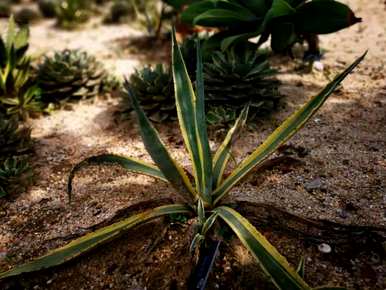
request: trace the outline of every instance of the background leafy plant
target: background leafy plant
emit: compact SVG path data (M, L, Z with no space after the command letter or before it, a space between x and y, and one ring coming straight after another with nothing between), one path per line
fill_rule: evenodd
M89 164L111 163L120 165L130 171L151 176L170 183L179 194L184 203L165 205L137 214L77 239L65 246L50 252L44 256L0 274L0 279L61 264L103 243L110 241L129 229L135 226L161 216L173 214L187 214L196 219L197 232L192 242L192 249L210 236L214 224L219 220L226 223L256 259L278 289L311 289L298 272L293 269L286 260L249 221L232 208L223 203L224 199L235 186L254 168L258 166L292 136L313 116L344 78L361 62L365 55L359 58L342 73L279 126L267 139L236 167L232 173L226 177L224 172L229 160L233 141L244 123L248 113L248 105L243 111L213 157L210 150L205 122L201 122L205 117L203 75L201 55L198 47L196 86L195 92L190 80L179 48L173 33L173 76L175 88L175 97L179 123L182 134L193 168L192 181L181 166L171 157L156 131L141 108L138 100L128 84L127 91L132 98L133 106L138 118L142 138L146 149L154 161L155 165L131 158L108 154L90 157L75 166L69 175L68 191L71 199L72 180L79 169Z
M72 29L85 22L89 19L90 5L90 1L86 0L59 0L59 4L56 12L57 22L58 26L62 27L66 29Z
M309 42L309 48L318 52L317 40L315 36L321 34L332 33L352 25L362 20L356 17L350 8L346 5L333 0L329 1L311 0L275 0L271 1L259 0L248 1L240 0L231 1L217 0L204 0L194 2L183 12L181 17L183 21L195 25L220 28L221 32L216 37L216 41L221 40L221 45L224 50L234 43L240 41L246 41L250 38L260 36L259 44L265 43L271 35L271 46L274 51L278 52L282 52L291 47L294 43L306 40Z

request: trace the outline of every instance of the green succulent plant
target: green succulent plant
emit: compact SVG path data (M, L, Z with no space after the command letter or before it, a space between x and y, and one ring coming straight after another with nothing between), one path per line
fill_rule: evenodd
M68 100L76 100L93 97L103 92L103 85L107 75L103 66L94 56L90 56L87 52L79 50L69 50L57 51L52 57L45 57L43 62L37 67L37 82L42 91L41 101L47 104L52 103L57 103Z
M126 84L133 90L148 118L154 122L162 122L168 120L175 120L177 115L174 96L172 72L161 64L158 64L154 67L146 66L140 70L136 70L130 77ZM124 109L124 112L129 112L133 110L130 98L125 92L122 96L122 101Z
M58 8L59 0L38 0L38 6L41 13L44 17L48 18L52 18L56 17Z
M191 179L181 165L172 158L159 136L142 109L134 91L128 86L127 90L132 99L132 104L137 116L143 142L155 165L137 159L109 154L90 157L74 167L69 176L68 191L71 199L72 180L79 169L89 164L118 164L130 171L150 176L169 183L174 187L183 202L157 207L131 216L111 225L99 229L75 240L66 245L30 262L20 265L0 274L0 279L61 264L74 258L121 235L129 229L165 215L178 214L185 214L195 219L197 232L191 243L191 249L197 247L212 234L214 224L221 220L227 224L261 266L278 289L312 289L296 270L292 268L285 258L277 250L246 218L224 202L224 199L237 184L256 167L270 156L293 135L314 115L345 77L361 62L365 55L360 57L340 74L317 95L312 98L278 127L275 131L228 175L223 174L230 158L232 143L249 112L246 106L237 121L213 156L208 141L206 122L201 122L205 117L202 65L199 46L197 49L198 53L196 82L196 92L193 89L179 48L173 33L172 67L175 90L175 98L180 128L192 165L193 170Z
M37 10L31 8L25 7L23 8L22 8L15 13L15 21L20 25L28 25L32 23L37 22L41 17L41 16Z
M0 2L0 18L8 18L11 14L11 6L9 2L7 1L4 1Z
M13 17L9 19L7 35L0 37L0 113L5 114L17 114L20 118L25 119L31 112L40 111L40 104L38 100L40 95L40 90L33 81L30 65L30 58L26 54L28 47L28 40L29 34L27 28L20 28L18 31Z
M294 43L306 40L310 40L310 47L318 43L315 40L316 35L331 33L338 31L361 21L361 19L356 17L350 8L346 5L334 0L325 1L315 0L270 0L272 1L258 0L249 1L241 0L228 1L220 0L203 0L193 2L182 14L181 19L189 24L211 27L217 27L221 30L217 35L221 40L221 45L224 50L231 45L239 41L244 41L260 35L259 44L265 43L271 35L271 46L274 51L279 52L283 52L290 48ZM313 49L318 50L318 45Z
M24 177L30 177L30 169L27 160L27 156L30 152L32 147L31 136L31 132L29 128L19 126L18 120L15 118L8 119L0 115L0 197L2 197L12 192L12 191L21 188L17 185L25 184L28 179Z
M80 24L86 22L89 18L89 10L90 0L59 0L59 5L56 11L57 23L60 27L67 29L71 29L76 28Z
M30 183L31 179L31 169L29 164L25 158L19 157L13 157L9 158L2 162L0 162L0 198L13 193L15 191L20 190L24 186Z
M124 21L124 20L133 19L135 18L136 11L131 1L125 0L115 0L111 6L110 9L109 15L106 17L105 22L110 23L120 23Z
M249 102L250 108L250 112L255 115L272 111L276 106L280 98L278 90L279 82L273 78L276 72L269 65L266 54L256 52L256 47L252 45L244 45L236 46L225 52L217 51L212 54L212 61L204 64L204 78L207 104L214 106L226 107L231 107L238 112Z
M0 115L0 160L1 162L12 156L26 155L31 149L31 133L30 128L20 127L18 121L15 117L10 119L5 118L5 117Z

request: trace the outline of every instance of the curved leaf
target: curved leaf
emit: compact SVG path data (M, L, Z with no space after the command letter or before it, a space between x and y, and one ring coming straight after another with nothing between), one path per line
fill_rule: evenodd
M206 0L208 1L199 1L188 6L181 14L181 20L186 23L191 24L193 24L195 18L199 15L205 12L210 9L212 9L216 7L215 1L211 0Z
M213 210L213 212L218 214L231 228L245 246L257 260L265 273L271 277L273 282L279 289L288 290L311 289L307 284L296 272L289 264L284 256L282 256L256 228L245 218L236 211L226 206L221 206Z
M82 168L89 165L96 164L114 164L119 165L128 170L134 172L154 177L167 182L166 178L160 170L155 166L133 158L127 157L111 154L101 154L103 155L93 156L88 158L75 165L71 171L68 178L67 191L70 200L71 200L72 186L72 181L78 171Z
M181 166L177 164L169 154L165 146L162 142L157 132L150 122L141 108L137 99L129 84L126 84L127 92L131 98L133 108L137 115L140 128L141 135L147 151L150 155L157 166L168 180L188 202L197 199L197 195L188 177Z
M232 187L250 172L255 167L259 165L274 152L281 145L294 135L317 111L323 104L329 96L333 93L336 88L345 78L364 58L367 53L366 52L348 67L331 82L317 95L313 97L304 105L283 122L260 146L239 165L230 176L226 178L222 184L213 192L215 199L214 204L218 202L230 191Z
M323 34L332 33L342 29L346 28L359 22L361 22L361 19L356 17L353 11L346 5L336 1L331 0L327 1L310 1L300 6L297 10L295 17L296 30L303 33Z
M8 271L0 273L0 279L21 274L22 273L31 272L62 264L79 256L119 236L126 231L136 226L164 215L179 213L187 213L191 212L191 209L185 205L176 204L158 207L132 216L121 221L95 231L77 239L64 246L54 250L45 255L25 264L19 265Z

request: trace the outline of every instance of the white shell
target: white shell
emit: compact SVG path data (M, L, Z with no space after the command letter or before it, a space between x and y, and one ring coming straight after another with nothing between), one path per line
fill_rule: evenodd
M332 248L331 250L331 246L325 243L321 243L323 244L318 245L318 250L321 252L326 254L331 252Z

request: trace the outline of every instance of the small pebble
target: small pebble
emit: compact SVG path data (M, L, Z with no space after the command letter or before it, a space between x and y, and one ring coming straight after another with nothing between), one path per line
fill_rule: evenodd
M318 245L318 250L322 253L326 253L324 254L331 253L331 246L325 243L321 243L323 244Z
M322 62L318 61L314 61L313 64L313 69L317 70L318 71L322 71L324 70L324 66Z

